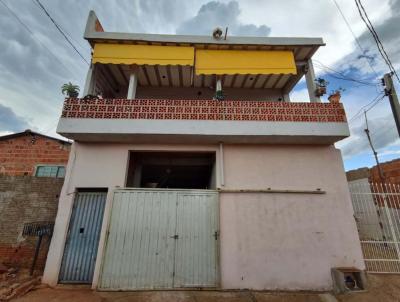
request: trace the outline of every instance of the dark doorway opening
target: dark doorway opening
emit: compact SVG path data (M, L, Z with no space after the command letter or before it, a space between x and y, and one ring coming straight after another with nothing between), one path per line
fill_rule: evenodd
M127 182L127 187L154 188L196 189L215 189L216 185L215 166L215 153L175 152L130 152Z

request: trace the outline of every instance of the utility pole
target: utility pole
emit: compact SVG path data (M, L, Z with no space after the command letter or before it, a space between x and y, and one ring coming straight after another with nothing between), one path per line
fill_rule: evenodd
M382 171L378 157L378 154L374 147L372 142L368 125L368 123L366 111L364 111L366 126L366 127L364 130L367 136L369 143L374 155L378 170L379 177L382 184L385 182L383 171Z
M383 80L383 84L385 87L385 95L388 96L395 121L397 129L399 135L400 137L400 107L398 98L393 84L392 75L394 73L387 73L386 75L385 73Z

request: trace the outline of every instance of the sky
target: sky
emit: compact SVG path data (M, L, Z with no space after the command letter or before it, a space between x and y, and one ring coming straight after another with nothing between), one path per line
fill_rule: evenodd
M169 34L194 34L209 35L215 27L229 27L229 35L249 36L322 37L327 45L320 48L313 58L316 75L329 81L328 92L341 88L343 102L349 122L351 136L337 143L336 147L341 150L346 170L375 165L374 159L365 134L365 118L361 108L381 95L383 89L379 80L388 69L378 52L373 39L359 15L354 0L336 0L351 29L347 26L333 0L244 0L222 0L216 1L192 0L40 0L86 60L90 61L91 47L82 37L89 11L94 9L105 31ZM49 135L58 136L55 132L63 101L60 87L69 80L83 88L88 66L64 39L41 9L35 0L0 0L0 135L31 129ZM400 74L400 20L400 0L361 0L396 70ZM400 143L388 100L384 98L366 114L373 143L378 152L381 163L400 157ZM305 80L301 80L291 94L292 101L309 101ZM340 76L357 80L353 81L338 79L336 72L340 72ZM359 41L362 52L353 36ZM400 88L397 81L397 90L400 95Z

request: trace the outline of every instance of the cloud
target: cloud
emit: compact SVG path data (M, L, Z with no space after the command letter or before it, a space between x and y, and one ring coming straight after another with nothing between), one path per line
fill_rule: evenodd
M1 104L0 105L0 133L2 133L19 132L29 128L30 127L27 121L21 117L16 115L12 109Z
M391 114L380 117L377 117L372 119L368 118L368 127L370 131L371 138L373 145L376 150L382 149L398 142L398 135L395 123ZM349 138L336 145L341 149L344 158L347 159L355 155L361 154L366 152L370 152L371 150L365 131L365 124L362 123L350 129L351 135Z
M390 6L392 15L381 23L373 23L375 29L391 60L393 64L395 64L396 69L399 69L400 65L400 53L398 50L398 46L400 43L400 37L399 33L400 23L400 0L392 0L389 2ZM380 66L383 70L387 70L387 68L377 51L377 47L374 41L370 32L367 29L359 38L360 43L366 47L367 49L378 57Z
M364 52L361 51L355 41L353 43L354 51L348 54L337 62L337 68L344 70L354 69L358 70L361 76L370 76L374 78L376 77L375 72L379 75L388 72L388 67L385 63L370 32L362 22L363 30L357 38ZM400 0L389 0L389 16L385 19L372 20L372 23L384 47L396 70L399 70L400 66L400 53L398 50L398 46L400 43L400 37L398 29L400 28ZM368 14L371 15L375 12L371 7L365 7ZM356 15L358 16L358 11Z
M213 29L217 27L223 28L228 27L229 34L240 36L269 36L271 29L265 25L258 26L254 24L245 24L240 21L239 18L241 12L237 1L231 1L227 3L223 3L218 1L211 1L201 6L196 16L183 22L176 30L177 34L188 34L211 35Z

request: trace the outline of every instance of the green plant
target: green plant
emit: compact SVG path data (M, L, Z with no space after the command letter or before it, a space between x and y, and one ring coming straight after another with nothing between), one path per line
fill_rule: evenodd
M314 80L317 85L317 86L322 87L328 87L326 86L330 83L329 82L322 78L318 78Z
M61 87L62 94L66 95L69 97L74 98L78 97L80 89L78 85L75 85L70 82L65 84Z

